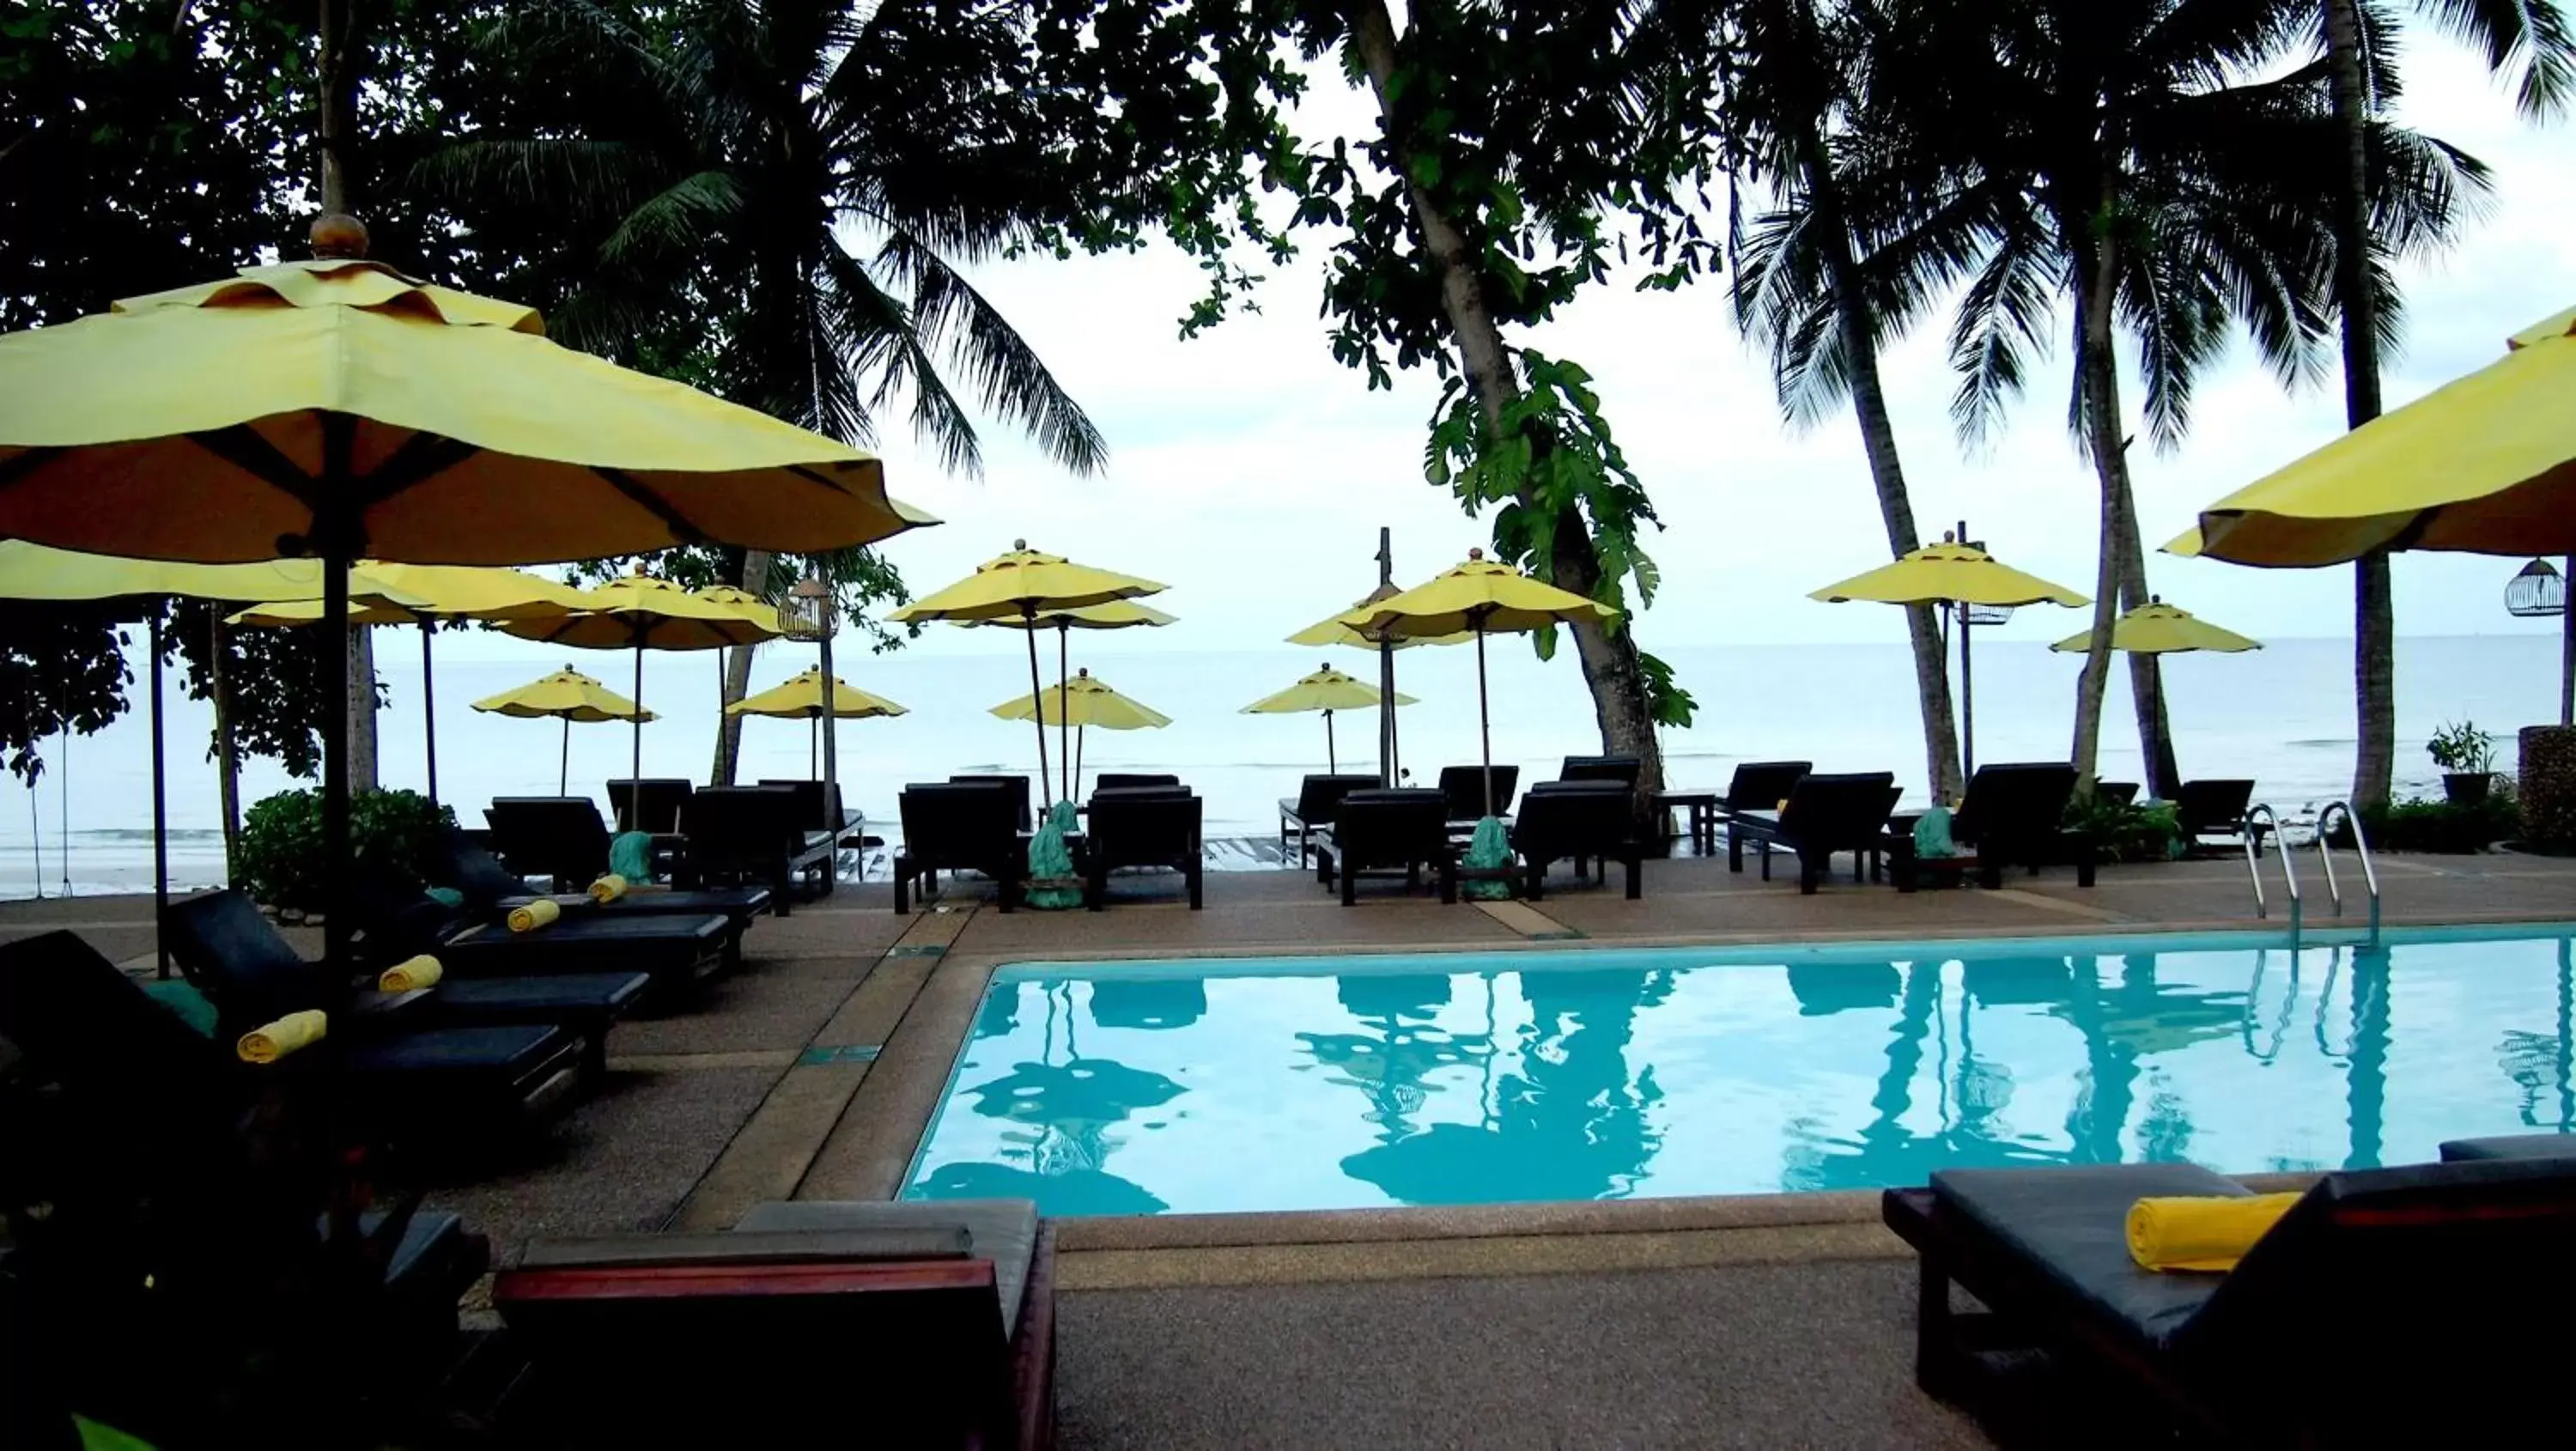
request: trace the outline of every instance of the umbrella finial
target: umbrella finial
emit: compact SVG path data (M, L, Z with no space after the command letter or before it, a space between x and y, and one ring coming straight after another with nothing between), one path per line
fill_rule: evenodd
M355 217L344 213L332 212L319 215L310 226L308 234L312 255L317 259L364 258L368 249L368 236L365 226Z
M1028 543L1025 538L1015 538L1013 547L1015 552L1026 552L1029 548Z
M1471 546L1467 556L1471 562L1483 560L1484 555L1482 547Z

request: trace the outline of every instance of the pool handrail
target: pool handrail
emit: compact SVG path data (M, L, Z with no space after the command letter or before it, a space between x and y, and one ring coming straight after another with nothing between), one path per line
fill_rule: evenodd
M2348 800L2338 799L2321 808L2316 819L2315 838L2336 917L2342 916L2342 900L2335 876L2330 844L2332 822L2335 815L2341 813L2363 871L2369 898L2369 941L2375 945L2379 939L2382 910L2381 894L2362 825Z
M2259 917L2268 919L2268 905L2261 878L2261 841L2265 833L2258 826L2258 822L2267 825L2284 870L2285 890L2289 905L2291 943L2295 948L2300 938L2303 915L2303 897L2288 844L2277 813L2268 803L2256 803L2245 811L2243 844Z

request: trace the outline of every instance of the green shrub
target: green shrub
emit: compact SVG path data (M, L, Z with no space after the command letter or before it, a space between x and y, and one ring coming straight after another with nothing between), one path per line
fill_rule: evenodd
M2427 753L2446 773L2484 775L2493 773L2495 756L2492 738L2466 720L2442 727L2428 740Z
M2499 791L2476 803L2456 804L2446 800L2416 798L2365 809L2360 813L2373 850L2381 851L2462 854L2477 852L2520 833L2520 812L2511 793Z
M258 901L274 907L313 911L323 908L326 884L321 793L299 788L254 803L245 816L240 843L238 885ZM409 790L353 792L351 803L351 841L357 863L390 865L417 876L425 876L445 830L456 825L452 812Z
M2102 860L2126 862L2170 860L2182 855L2183 843L2178 818L2172 804L2161 802L2125 804L2099 797L2089 802L2070 803L2063 825L2090 837Z

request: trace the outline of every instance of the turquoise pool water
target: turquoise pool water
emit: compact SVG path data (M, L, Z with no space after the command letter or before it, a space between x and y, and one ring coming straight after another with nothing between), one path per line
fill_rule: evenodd
M2257 936L2165 936L1833 946L1043 965L998 971L907 1179L906 1198L1033 1196L1052 1215L1291 1209L1847 1189L1917 1182L1940 1166L2187 1160L2235 1172L2355 1167L2427 1159L2444 1137L2576 1128L2576 927L2391 933L2380 949L2311 945L2297 953Z

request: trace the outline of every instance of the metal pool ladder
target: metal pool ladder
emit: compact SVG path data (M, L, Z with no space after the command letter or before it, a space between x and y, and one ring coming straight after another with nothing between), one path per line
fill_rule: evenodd
M2280 859L2289 909L2290 945L2294 951L2301 943L2304 923L2304 898L2288 840L2275 810L2267 802L2251 806L2244 816L2244 850L2259 917L2268 918L2269 913L2262 872L2261 839L2267 830ZM2334 916L2343 916L2343 901L2329 843L2337 815L2350 832L2362 869L2368 896L2368 945L2376 946L2380 940L2382 911L2381 893L2361 823L2347 800L2336 800L2323 807L2317 815L2314 838Z

